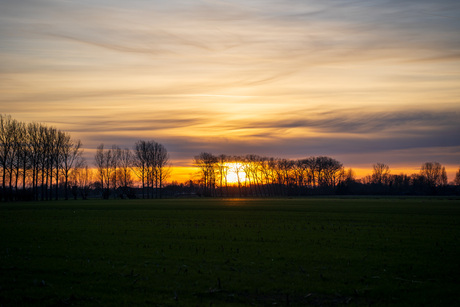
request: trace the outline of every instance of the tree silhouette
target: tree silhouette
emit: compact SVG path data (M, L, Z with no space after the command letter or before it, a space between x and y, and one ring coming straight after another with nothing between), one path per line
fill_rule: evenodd
M0 114L0 161L2 168L2 194L5 194L6 190L7 179L7 175L9 172L9 178L12 178L12 170L14 155L13 148L15 135L15 131L17 122L8 115L4 115ZM10 198L10 195L2 195L6 201ZM11 182L9 186L11 191Z
M132 151L114 145L109 149L105 149L103 144L97 147L95 156L96 176L92 176L92 170L82 159L82 142L75 140L67 133L46 125L34 122L26 124L13 119L8 115L0 115L0 200L6 201L19 200L48 200L62 196L67 199L70 190L75 198L79 195L85 200L90 193L95 193L101 189L103 198L109 198L112 192L115 197L136 197L136 182L141 184L143 198L150 197L162 198L165 190L165 181L170 176L169 154L163 145L154 141L140 140L136 142ZM175 184L174 189L184 189L186 195L194 191L199 195L212 196L238 196L243 197L284 196L320 194L385 194L414 195L460 193L459 188L454 188L453 184L460 186L460 168L452 183L448 186L446 168L437 162L427 162L422 165L419 173L410 175L405 174L391 175L389 166L383 163L373 164L373 173L358 181L351 169L346 170L340 162L330 157L324 156L311 157L294 160L261 156L252 154L236 156L226 154L214 155L203 151L200 155L194 157L193 163L199 170L199 180L186 186ZM234 183L229 184L229 173L235 176ZM94 184L93 179L98 179L99 187ZM170 188L164 193L172 193ZM138 180L132 177L134 173Z
M121 196L123 199L124 195L132 198L132 192L130 192L130 189L133 184L132 172L133 160L133 155L129 149L126 148L120 151L119 158L119 172L118 176L122 192Z
M1 185L1 198L5 200L18 200L22 199L49 200L53 198L53 190L54 188L56 201L59 196L59 183L61 175L67 182L70 171L78 166L77 160L81 160L81 142L72 143L69 135L55 128L37 123L26 124L13 119L7 115L0 115L0 159L2 184ZM71 146L76 152L69 150L67 142L71 141Z
M219 179L220 185L219 183L220 191L220 196L223 197L224 190L223 188L225 183L226 190L226 194L228 194L228 181L227 179L229 166L228 165L228 157L224 154L222 154L217 157L217 163L216 163Z
M145 198L145 187L146 179L148 171L148 147L147 142L143 141L144 140L140 140L135 144L134 151L133 164L135 172L138 177L141 181L142 187L142 198Z
M436 188L442 186L447 185L447 176L446 172L445 167L438 162L425 162L421 167L420 174L425 184L435 192Z
M169 160L169 155L165 147L161 144L154 141L149 141L139 140L135 145L133 159L133 168L136 174L141 181L142 185L142 194L145 199L145 191L147 186L147 198L150 198L150 188L155 187L155 196L161 198L164 182L170 175L170 169L168 164Z
M71 139L70 135L65 135L62 141L62 172L64 177L64 181L65 199L68 200L68 185L69 177L70 173L73 168L79 168L83 165L83 161L81 157L82 153L81 145L82 145L80 140L75 140Z
M97 148L95 158L95 162L97 167L99 180L101 185L102 193L104 199L108 199L110 195L110 182L112 174L112 165L113 167L112 158L112 150L104 150L104 144L100 144Z
M72 191L76 200L78 193L80 194L83 200L87 199L89 194L91 185L93 182L93 171L88 166L84 161L81 166L72 170L70 177L70 181L72 185Z
M203 152L194 158L194 165L200 169L201 174L201 178L203 189L204 187L203 194L206 196L212 196L215 188L216 176L215 167L218 161L217 157L213 156L211 153Z
M460 166L459 169L456 173L456 178L455 176L454 183L458 186L460 186Z
M156 143L154 144L155 152L155 160L153 163L155 166L155 182L157 194L156 193L157 197L162 198L162 193L164 181L170 176L170 169L168 165L169 159L169 155L165 147L162 144Z
M381 185L384 184L388 184L390 174L390 170L389 166L383 163L377 163L373 165L372 183L377 184Z

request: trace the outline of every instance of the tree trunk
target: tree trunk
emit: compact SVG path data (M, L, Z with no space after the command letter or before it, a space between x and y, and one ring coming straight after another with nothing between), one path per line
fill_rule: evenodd
M6 201L7 201L6 194L5 195L6 185L6 168L4 164L3 168L2 189L2 193L5 200Z
M26 161L26 157L24 154L23 167L23 172L22 185L22 189L24 193L25 196L26 188L26 166L27 168Z
M59 195L59 168L57 164L56 169L56 183L55 196L55 200L58 201Z
M64 186L65 192L65 200L68 200L68 172L69 171L65 170L65 182Z

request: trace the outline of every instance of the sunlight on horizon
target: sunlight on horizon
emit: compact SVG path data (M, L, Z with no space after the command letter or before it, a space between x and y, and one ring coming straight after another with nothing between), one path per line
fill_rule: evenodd
M227 169L227 172L226 181L229 185L233 185L244 184L245 180L246 180L246 176L243 167L245 166L241 163L237 162L228 162L224 164Z

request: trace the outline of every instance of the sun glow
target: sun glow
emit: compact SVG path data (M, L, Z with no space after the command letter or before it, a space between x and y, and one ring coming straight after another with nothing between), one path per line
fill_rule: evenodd
M246 181L246 176L244 170L244 166L242 163L236 162L230 162L224 164L225 168L224 171L223 181L230 185L237 185L238 183L242 184Z

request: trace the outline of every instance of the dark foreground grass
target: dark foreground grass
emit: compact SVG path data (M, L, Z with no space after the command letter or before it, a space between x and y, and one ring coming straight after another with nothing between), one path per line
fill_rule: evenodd
M256 305L407 305L459 305L460 282L460 201L456 199L327 199L235 200L180 200L90 201L0 204L0 306L33 305L159 305L163 306Z

